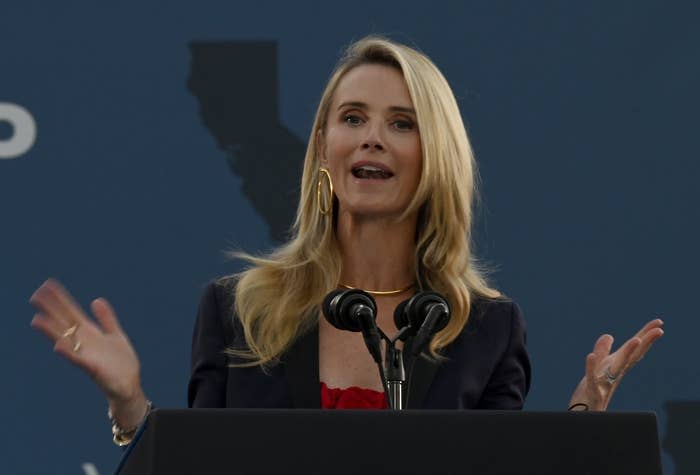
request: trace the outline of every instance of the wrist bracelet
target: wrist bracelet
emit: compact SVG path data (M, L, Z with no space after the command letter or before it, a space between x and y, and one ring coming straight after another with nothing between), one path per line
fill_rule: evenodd
M135 426L128 429L124 429L119 426L114 417L110 408L109 407L107 415L111 424L111 428L113 437L113 441L116 445L121 447L129 444L133 438L138 429L148 416L153 408L153 403L149 400L147 400L147 408L145 414L139 423Z
M576 404L572 404L568 409L568 411L572 411L576 408L579 407L583 408L578 410L580 411L587 411L589 410L589 406L587 404L583 403L574 403Z

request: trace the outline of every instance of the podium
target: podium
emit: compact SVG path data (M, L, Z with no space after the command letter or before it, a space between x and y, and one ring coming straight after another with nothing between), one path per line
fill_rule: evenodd
M349 474L447 474L592 475L613 474L662 475L656 415L652 413L543 412L497 411L416 411L195 409L169 410L154 410L127 450L116 473L124 475L314 474L334 475Z

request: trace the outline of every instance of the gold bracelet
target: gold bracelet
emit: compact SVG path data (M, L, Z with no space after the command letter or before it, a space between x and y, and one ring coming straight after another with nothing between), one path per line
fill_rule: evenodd
M114 417L110 408L109 407L107 415L110 421L113 438L113 441L116 445L121 447L129 444L132 440L137 431L149 415L153 407L152 401L147 400L147 409L145 414L141 421L135 426L129 429L124 429L119 426Z

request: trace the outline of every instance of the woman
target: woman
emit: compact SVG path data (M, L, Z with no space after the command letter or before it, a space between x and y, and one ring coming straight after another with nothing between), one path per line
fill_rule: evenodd
M529 386L530 371L525 345L524 323L517 306L488 285L475 265L469 244L475 179L474 158L454 96L441 73L426 56L408 47L372 36L352 44L333 74L323 94L312 129L305 160L294 238L265 259L245 256L253 266L239 276L212 283L204 294L194 334L189 404L194 407L375 407L383 402L381 379L360 335L336 329L320 316L319 306L326 294L339 287L363 288L377 299L377 326L391 335L395 307L418 290L430 289L445 295L452 309L452 320L429 342L430 357L417 360L408 407L521 409ZM89 373L107 396L118 442L126 442L151 408L140 386L138 359L107 301L99 298L90 304L98 325L94 325L57 281L47 281L32 295L31 302L39 311L31 324L55 342L55 350ZM654 320L611 355L612 337L603 334L586 360L586 373L571 398L570 409L605 410L624 373L643 356L653 342L663 334L661 320Z

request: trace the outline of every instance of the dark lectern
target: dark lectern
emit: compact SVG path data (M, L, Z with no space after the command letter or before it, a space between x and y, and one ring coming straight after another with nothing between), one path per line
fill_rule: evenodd
M311 474L337 475L346 474L521 474L592 475L613 474L662 475L656 416L652 413L564 413L493 411L365 411L191 409L191 410L155 410L138 437L131 445L117 471L118 475Z

